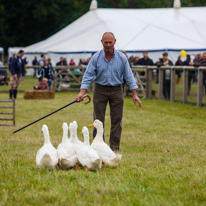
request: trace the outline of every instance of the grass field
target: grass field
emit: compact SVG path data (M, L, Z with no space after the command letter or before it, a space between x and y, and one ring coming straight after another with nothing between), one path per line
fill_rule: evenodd
M205 163L206 149L206 134L205 130L206 126L206 109L173 103L155 100L142 100L143 107L141 109L134 105L130 97L125 98L122 136L120 152L123 156L120 166L116 169L103 169L97 172L87 172L84 170L78 171L76 168L68 171L46 171L35 169L35 158L37 150L43 145L43 136L41 132L42 124L47 124L50 132L50 138L53 145L57 147L62 138L62 132L61 127L63 122L69 123L75 119L79 125L78 129L79 139L84 140L80 132L83 126L87 126L92 123L92 103L85 105L83 103L75 104L13 135L13 131L38 118L74 100L78 93L56 93L55 100L23 100L23 93L20 93L16 102L16 127L0 127L0 205L122 205L206 205L206 167ZM106 116L106 124L105 131L107 144L109 140L110 118L108 108ZM27 88L35 84L31 78L22 83L21 89ZM0 99L8 99L8 93L1 93ZM90 134L93 128L89 128Z

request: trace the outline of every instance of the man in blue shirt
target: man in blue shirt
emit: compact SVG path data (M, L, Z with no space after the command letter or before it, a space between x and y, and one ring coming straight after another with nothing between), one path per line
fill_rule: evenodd
M95 85L93 99L94 110L93 115L94 120L97 119L104 123L105 118L105 114L107 103L109 100L110 108L111 123L110 140L110 146L113 151L119 151L119 147L120 143L122 127L123 103L123 93L122 88L123 78L124 78L132 91L134 104L138 103L141 108L141 100L137 97L136 90L137 86L132 72L128 61L126 57L122 52L115 50L114 46L116 42L116 40L113 33L109 32L104 33L101 41L104 48L100 51L94 54L90 60L88 66L84 75L82 81L80 92L77 97L77 101L83 101L83 96L88 89L91 82L94 81ZM96 134L96 130L94 128L93 137L95 138Z
M9 91L9 95L10 99L12 99L12 95L16 100L17 96L17 90L20 85L21 81L25 80L24 79L25 73L25 68L24 59L22 59L23 55L24 55L24 51L22 50L20 50L17 55L13 57L11 62L11 66L10 73L11 71L10 82L10 86L11 86Z

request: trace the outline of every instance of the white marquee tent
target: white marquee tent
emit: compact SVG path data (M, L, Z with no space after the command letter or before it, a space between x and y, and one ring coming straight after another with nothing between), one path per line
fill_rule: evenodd
M85 58L91 55L92 53L102 49L102 46L100 41L103 33L107 31L110 31L114 33L117 40L115 49L127 51L128 56L135 55L143 56L141 51L148 50L150 58L156 61L161 57L163 51L169 51L169 58L174 62L180 54L180 50L186 50L186 53L190 54L201 53L206 50L206 7L165 8L149 9L118 9L92 8L90 6L90 11L57 33L45 40L29 46L25 48L26 54L31 62L34 56L45 52L52 60L53 65L58 61L60 56L67 57L67 59L74 58L77 64L80 58Z

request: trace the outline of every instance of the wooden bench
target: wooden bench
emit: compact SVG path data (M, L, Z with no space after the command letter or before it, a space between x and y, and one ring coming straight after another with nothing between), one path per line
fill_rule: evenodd
M55 92L52 90L26 90L24 93L24 99L54 99L55 97Z

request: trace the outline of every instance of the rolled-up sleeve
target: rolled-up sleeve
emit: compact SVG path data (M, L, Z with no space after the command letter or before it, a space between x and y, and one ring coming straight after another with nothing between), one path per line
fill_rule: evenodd
M135 81L134 76L130 67L128 60L126 58L126 61L124 62L125 68L124 66L123 76L126 81L126 82L129 86L130 90L133 90L138 88L138 86L137 86Z
M94 63L94 59L92 58L91 58L86 70L83 77L81 85L81 89L87 89L88 91L91 82L95 79L96 75Z

